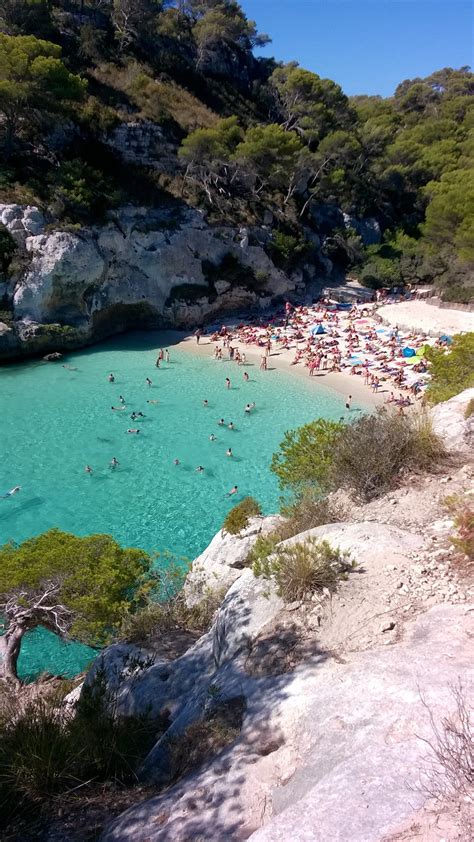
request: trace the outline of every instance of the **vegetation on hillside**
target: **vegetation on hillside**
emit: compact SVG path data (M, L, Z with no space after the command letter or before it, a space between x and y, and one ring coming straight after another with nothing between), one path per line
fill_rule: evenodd
M401 416L382 407L376 413L364 415L348 424L330 422L318 420L286 434L278 452L273 456L271 469L278 477L282 488L291 491L300 500L313 508L318 498L330 491L345 488L355 491L363 500L370 500L383 494L397 483L403 471L427 470L442 458L444 450L438 437L434 434L428 418L422 415Z
M0 640L1 668L5 677L16 680L17 676L17 662L25 633L41 625L64 638L74 639L95 646L103 645L112 639L127 615L133 614L146 603L148 596L157 584L157 576L151 571L152 559L148 554L138 549L124 549L109 535L94 535L82 538L54 529L37 537L29 539L20 544L9 543L0 548L0 609L4 619L4 633Z
M337 84L293 63L281 64L254 55L254 50L269 40L246 15L236 0L10 0L4 0L0 12L0 199L37 202L56 220L85 224L100 217L106 209L122 201L156 204L178 201L207 208L211 219L262 223L265 209L274 214L268 251L279 254L278 238L283 245L283 268L305 259L308 228L319 233L325 255L372 287L436 281L447 300L469 301L472 296L474 185L472 177L474 78L468 67L438 70L426 78L402 81L392 97L363 96L348 98ZM132 120L147 120L159 125L175 163L164 171L117 163L107 143L113 129ZM364 247L357 219L376 217L382 232L382 243Z
M430 369L431 380L427 390L427 399L434 404L447 400L468 388L474 387L474 332L453 336L452 344L446 348L425 348L425 354L431 364Z

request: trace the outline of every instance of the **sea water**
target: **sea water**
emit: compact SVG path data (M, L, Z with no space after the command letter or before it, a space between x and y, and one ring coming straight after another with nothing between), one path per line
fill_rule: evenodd
M256 496L266 514L277 510L279 498L278 482L269 469L270 459L287 431L319 417L337 420L344 412L344 398L314 382L278 370L260 371L256 365L239 366L229 361L214 361L209 347L209 356L200 356L169 346L170 362L154 367L160 344L160 334L131 334L73 354L57 363L34 361L0 368L0 494L19 484L22 492L0 502L0 543L20 541L54 527L80 534L109 533L122 544L160 553L166 551L192 559L202 551L220 527L228 510L246 495ZM22 648L19 673L30 678L42 670L73 675L82 669L94 653L86 647L62 643L47 631L32 632ZM132 410L143 412L146 417L131 421ZM126 411L115 411L110 408L121 406L121 396L125 399ZM229 498L225 494L237 484L239 493ZM257 404L249 415L244 412L247 402ZM114 471L110 466L113 456L121 463ZM130 428L140 428L139 435L126 432ZM86 464L92 466L93 474L84 473ZM231 378L231 389L226 389L225 378ZM205 468L201 474L194 471L199 464ZM243 378L244 369L250 375L248 383ZM234 456L225 455L230 446ZM116 382L107 379L112 372ZM226 426L217 424L222 417Z

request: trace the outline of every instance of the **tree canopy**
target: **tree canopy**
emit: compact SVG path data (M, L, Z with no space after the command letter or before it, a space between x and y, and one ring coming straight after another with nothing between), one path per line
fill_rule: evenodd
M3 652L3 667L6 674L15 677L17 660L23 635L40 624L61 635L92 645L102 645L113 638L125 616L140 607L156 583L156 577L151 570L152 560L148 554L138 549L123 548L109 535L97 535L80 537L54 529L37 537L29 539L20 544L9 543L0 548L0 598L6 623L6 631L0 642Z
M286 432L279 449L272 457L271 470L278 477L281 489L289 489L299 493L308 485L319 491L324 491L328 481L336 444L344 429L344 424L323 419L319 419L295 430Z

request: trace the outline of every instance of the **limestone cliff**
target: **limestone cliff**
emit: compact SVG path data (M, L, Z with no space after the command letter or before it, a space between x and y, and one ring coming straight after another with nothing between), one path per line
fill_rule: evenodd
M468 501L474 490L472 452L464 449L473 436L469 419L462 424L457 417L472 397L469 389L433 412L451 454L446 472L412 477L401 487L369 504L353 505L344 522L325 524L288 539L287 544L323 538L348 553L357 565L335 594L320 592L304 603L284 604L271 580L255 577L245 562L253 543L275 525L275 518L254 518L238 536L219 532L189 573L184 594L191 605L206 587L229 587L209 631L177 658L167 659L158 647L142 649L121 642L105 650L89 672L88 684L102 667L120 715L166 712L171 723L142 764L140 778L157 789L157 794L123 812L104 832L101 842L181 842L185 840L281 840L389 842L409 827L412 841L470 839L472 797L455 799L454 818L446 801L453 794L441 771L443 802L426 808L429 791L422 775L435 766L427 741L433 739L432 722L453 714L456 702L450 689L461 679L467 688L473 677L471 651L474 593L472 574L449 539L455 524L447 515L444 501L448 493ZM240 704L240 732L213 759L208 757L177 783L172 752L192 727L208 721L218 707Z
M128 329L162 327L190 328L221 314L252 307L266 307L275 299L303 290L302 273L297 270L289 276L275 266L263 248L269 236L265 228L238 231L230 226L210 226L201 211L191 209L153 210L135 207L124 207L114 213L104 225L72 231L50 229L38 208L0 204L0 222L6 227L17 244L20 256L19 265L10 278L0 283L0 307L4 319L0 323L0 359L55 350L71 349Z

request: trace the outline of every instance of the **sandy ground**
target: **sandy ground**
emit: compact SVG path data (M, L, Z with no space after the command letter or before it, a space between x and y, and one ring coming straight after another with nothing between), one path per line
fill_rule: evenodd
M294 347L290 350L274 349L268 359L268 369L266 373L269 377L278 376L279 371L289 372L298 377L302 377L317 390L319 386L323 385L344 396L352 395L353 401L368 406L377 406L383 404L390 391L388 384L375 395L364 383L362 376L354 376L344 372L320 372L313 376L309 376L308 369L301 364L292 366L291 362L294 357ZM206 336L202 337L198 345L195 337L175 331L164 331L160 335L164 348L168 344L190 353L209 357L213 355L215 344ZM262 349L240 343L235 338L232 342L232 346L245 352L247 360L254 365L259 366L262 353ZM235 369L243 372L245 367L235 365Z
M443 308L439 308L424 301L413 300L384 306L377 309L377 313L382 319L392 325L398 324L401 329L413 329L423 331L432 335L439 335L444 333L451 335L462 332L469 332L474 331L474 312Z

